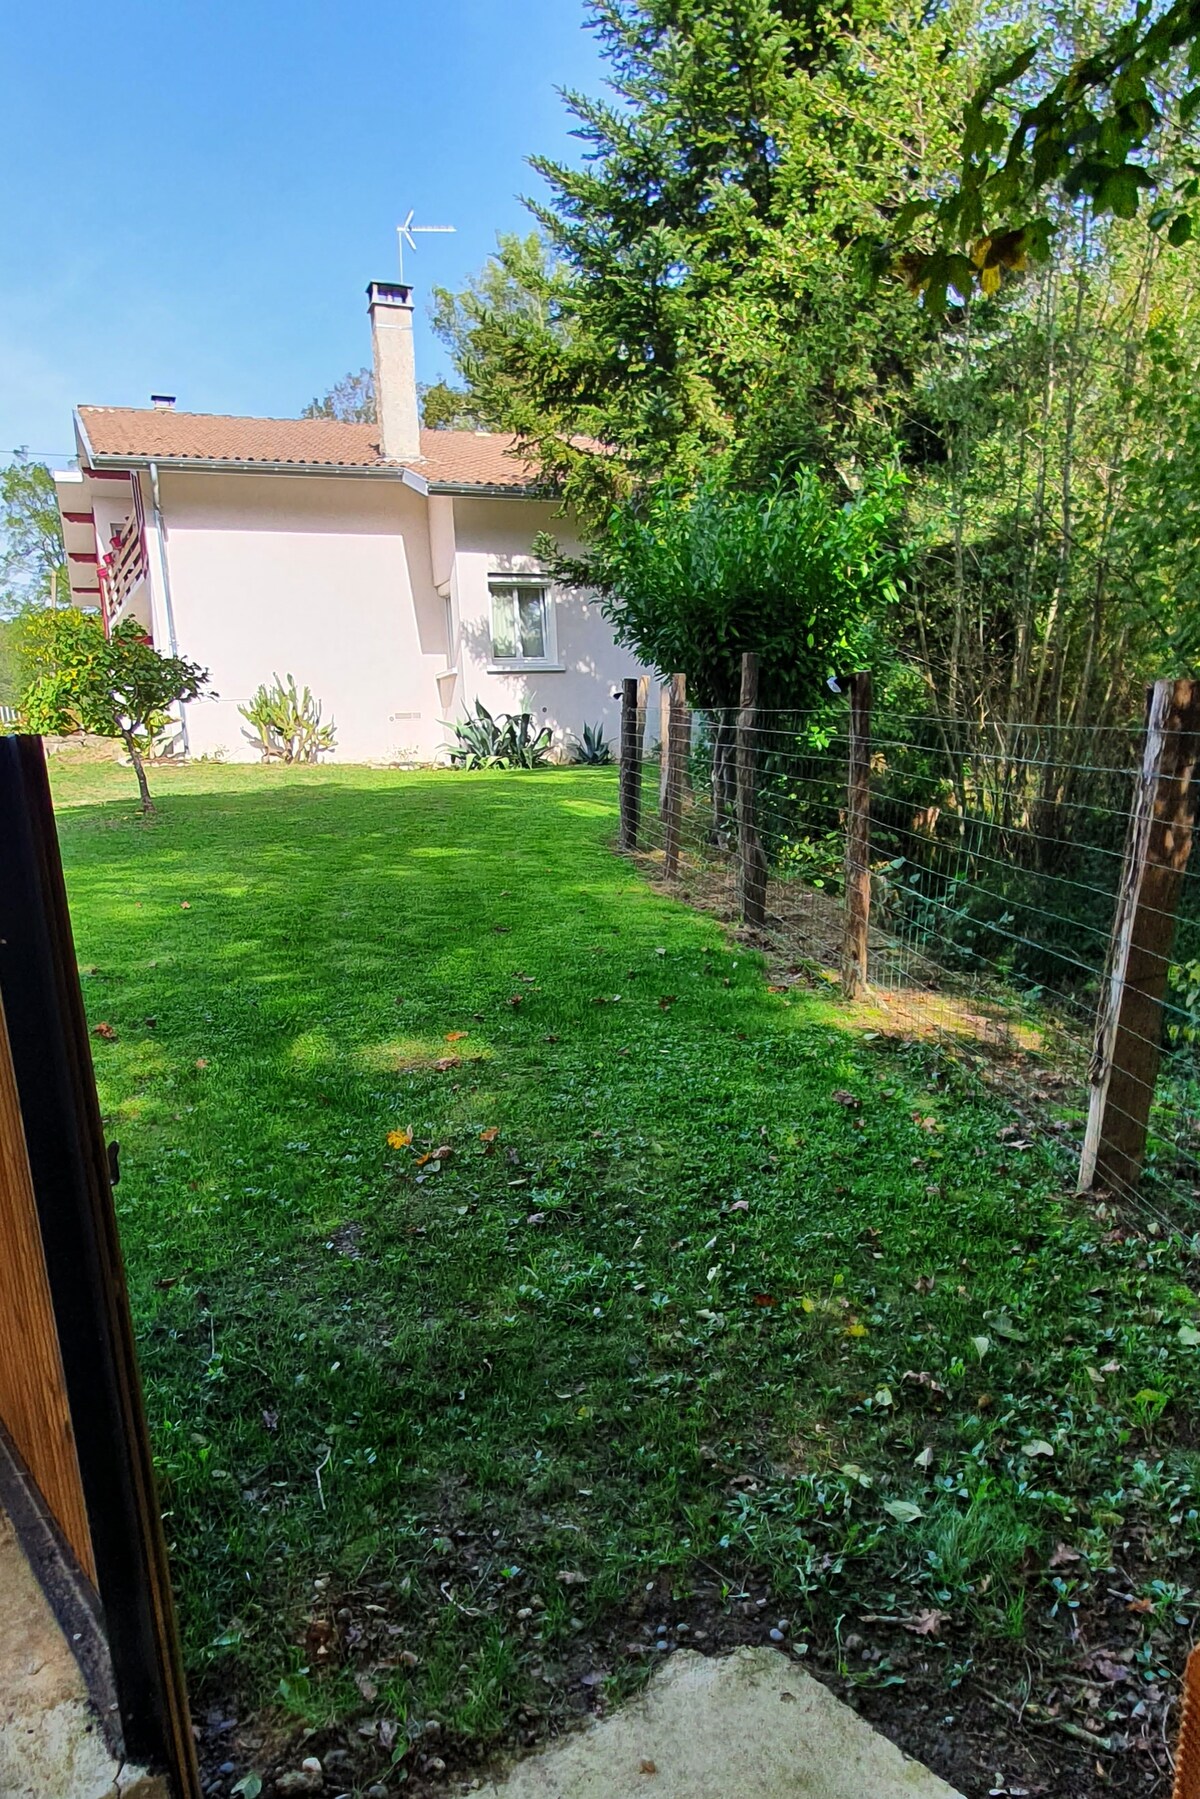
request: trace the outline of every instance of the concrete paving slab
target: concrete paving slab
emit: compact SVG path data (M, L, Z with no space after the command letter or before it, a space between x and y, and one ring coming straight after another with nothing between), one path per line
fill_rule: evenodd
M34 1576L7 1515L0 1510L0 1799L166 1799L161 1781L115 1759L105 1741L78 1664Z
M643 1695L610 1717L518 1764L508 1775L486 1789L489 1799L766 1799L962 1799L945 1782L908 1757L784 1654L768 1649L743 1648L724 1658L708 1658L691 1651L676 1651Z

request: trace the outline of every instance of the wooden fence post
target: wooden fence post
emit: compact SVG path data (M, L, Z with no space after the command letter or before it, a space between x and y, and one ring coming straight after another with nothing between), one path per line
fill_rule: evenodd
M638 710L638 679L625 678L622 685L622 703L619 782L620 816L620 848L625 851L635 851L638 846L641 776L640 724Z
M870 907L870 789L872 678L865 670L851 676L845 862L846 909L842 975L844 994L849 999L854 999L867 989Z
M740 706L736 727L735 768L737 821L737 893L742 920L748 925L762 926L766 917L767 863L757 828L755 739L759 680L759 656L747 651L741 658Z
M686 677L675 673L670 680L667 703L666 732L663 744L664 770L663 828L664 850L664 874L667 879L676 879L679 867L684 767L688 752L690 735L686 699Z
M1098 1010L1094 1050L1089 1070L1090 1104L1078 1179L1079 1192L1100 1186L1124 1194L1135 1188L1140 1176L1160 1057L1165 997L1179 895L1191 847L1196 800L1193 775L1200 746L1200 683L1190 680L1160 680L1150 688L1143 759L1133 799L1107 968Z
M668 803L667 797L670 762L669 747L671 708L671 687L669 680L661 685L659 695L660 718L659 723L660 761L659 800L660 814L665 821Z

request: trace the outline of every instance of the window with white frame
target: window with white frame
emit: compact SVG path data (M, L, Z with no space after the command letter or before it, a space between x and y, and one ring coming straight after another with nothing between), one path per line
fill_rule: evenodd
M491 658L494 663L518 666L529 664L546 664L553 661L554 651L550 588L546 582L534 579L495 578L490 583L491 625Z

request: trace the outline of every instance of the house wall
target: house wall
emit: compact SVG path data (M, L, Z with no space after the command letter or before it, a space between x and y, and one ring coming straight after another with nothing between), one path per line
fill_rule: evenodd
M645 673L631 654L617 647L595 600L562 589L554 592L555 668L499 671L491 663L490 575L540 572L531 547L538 531L549 530L571 551L577 547L551 503L514 499L423 496L399 480L173 470L160 464L159 480L177 651L209 668L215 695L186 706L189 752L253 761L258 754L237 709L277 673L310 687L337 728L336 757L346 761L434 761L442 758L448 733L442 721L460 716L479 698L493 712L529 711L552 731L555 750L565 756L585 723L601 724L615 749L619 736L620 702L611 695L624 676ZM144 481L149 559L149 592L155 643L165 652L170 646L157 534L148 483ZM657 705L652 705L648 742L657 736Z
M478 698L492 712L531 712L537 724L550 726L556 750L565 754L585 723L602 725L615 750L619 740L621 702L611 694L624 677L647 673L631 652L618 647L595 599L575 590L556 588L552 597L557 668L499 671L491 664L491 616L489 575L541 572L531 547L539 530L552 534L568 554L578 550L578 542L553 503L489 498L454 499L457 550L454 600L457 631L457 711L468 710Z
M337 729L337 757L346 761L432 759L443 741L435 676L448 665L447 606L432 584L425 499L400 481L175 471L160 466L160 487L178 652L208 666L217 698L197 701L186 707L190 753L224 753L231 759L256 759L237 708L276 673L310 686ZM165 649L156 547L152 544L151 565L155 594L156 639Z

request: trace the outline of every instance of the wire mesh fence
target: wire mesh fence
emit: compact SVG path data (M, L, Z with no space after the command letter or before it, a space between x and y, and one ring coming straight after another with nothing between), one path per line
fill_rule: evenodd
M1049 1131L1080 1154L1096 1107L1106 994L1114 1005L1159 955L1158 1005L1126 1005L1120 1014L1127 1078L1104 1086L1110 1127L1146 1137L1139 1175L1117 1159L1103 1165L1097 1184L1146 1205L1170 1195L1200 1199L1200 870L1187 867L1191 813L1168 834L1175 866L1169 902L1152 883L1139 893L1131 952L1143 958L1140 976L1122 962L1113 983L1121 916L1129 916L1130 841L1146 805L1144 727L991 723L879 709L864 740L844 694L805 711L695 710L677 719L674 744L644 692L627 728L639 746L637 855L650 876L742 928L768 955L775 985L839 983L856 997L856 1013L866 1030L949 1046L1014 1101L1021 1126ZM856 827L863 861L862 982L853 981L855 851ZM761 907L747 911L746 848L761 862ZM852 764L864 757L857 805Z

